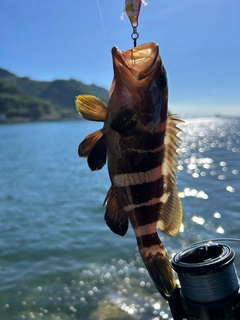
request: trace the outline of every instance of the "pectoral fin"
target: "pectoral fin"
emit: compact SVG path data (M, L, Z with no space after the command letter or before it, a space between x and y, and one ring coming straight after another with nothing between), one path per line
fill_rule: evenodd
M181 202L179 198L175 184L175 174L177 161L176 158L178 156L177 151L178 146L176 142L182 140L176 134L182 130L177 127L177 124L184 121L178 120L173 118L174 115L169 115L167 121L165 134L164 141L164 157L162 169L163 179L163 195L160 200L161 204L161 211L159 214L159 220L157 224L158 228L167 235L174 236L178 233L181 225L182 217L182 209Z
M75 102L78 113L85 119L93 121L105 121L107 112L107 105L99 99L94 96L88 95L79 95L78 97L77 95Z
M112 231L117 234L123 236L125 235L128 229L128 218L123 209L117 189L113 187L111 187L108 192L104 202L104 205L106 205L105 219L106 223L111 230Z

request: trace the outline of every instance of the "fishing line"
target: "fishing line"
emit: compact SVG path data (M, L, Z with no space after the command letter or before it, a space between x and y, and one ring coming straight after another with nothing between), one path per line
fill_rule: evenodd
M107 39L106 30L103 22L103 18L100 5L99 0L96 0L98 8L100 18L102 26L102 28L104 36L105 41L108 48L109 48L108 40Z
M229 296L236 293L239 289L238 282L236 279L236 271L234 265L232 265L224 269L219 272L203 275L196 275L192 276L183 274L179 274L179 280L181 284L182 290L183 295L190 300L197 302L212 302L224 299Z

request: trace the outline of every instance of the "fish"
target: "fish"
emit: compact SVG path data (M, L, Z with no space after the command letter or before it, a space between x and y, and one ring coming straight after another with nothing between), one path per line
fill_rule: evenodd
M158 235L158 228L167 235L174 236L179 232L182 219L182 208L176 187L177 150L181 140L177 135L181 130L178 125L182 120L176 119L174 114L168 114L168 87L167 74L160 56L158 43L149 42L121 52L117 47L112 47L113 79L109 92L108 104L91 95L77 95L75 102L78 113L87 120L104 122L102 128L86 136L79 146L78 151L79 156L87 159L88 166L92 171L99 170L107 163L111 186L104 201L105 211L104 219L110 230L123 237L126 233L130 222L134 231L141 256L150 276L159 292L165 297L171 296L176 286L176 282L167 253Z

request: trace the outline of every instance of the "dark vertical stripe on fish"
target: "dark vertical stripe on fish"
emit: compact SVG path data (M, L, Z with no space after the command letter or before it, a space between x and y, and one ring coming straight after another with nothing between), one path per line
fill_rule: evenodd
M142 203L145 203L154 198L159 198L162 196L163 192L163 177L161 177L155 181L150 182L141 184L133 185L127 187L128 191L130 188L131 198L132 199L129 199L133 205L138 205ZM127 191L125 187L121 187L120 190L121 188L122 193L128 195Z
M119 141L119 147L123 150L132 149L133 145L137 149L145 151L150 151L155 149L158 148L163 145L164 142L165 130L164 128L163 130L154 134L148 133L142 133L138 135L128 137Z
M159 218L159 213L162 205L160 201L159 202L153 205L146 205L139 207L137 207L132 210L128 212L126 212L128 215L131 221L133 228L137 228L141 226L144 226L149 224L154 223L158 221L160 217ZM137 221L135 221L134 216L132 219L131 215L132 214L136 217Z
M148 134L149 136L144 137L141 142L141 147L139 147L143 150L150 151L148 150L153 150L161 146L164 142L165 130L163 130L163 131L155 133L154 136L152 134ZM145 135L147 135L146 133Z
M155 151L146 151L142 152L142 150L133 150L129 149L124 152L125 153L124 155L127 160L129 161L119 162L117 169L118 168L119 172L124 173L130 173L145 172L153 169L158 166L162 164L163 156L163 147L160 151L159 148Z
M139 237L137 237L137 241L142 247L146 248L150 248L152 246L159 245L160 243L160 242L157 232L155 232L155 233L143 235Z

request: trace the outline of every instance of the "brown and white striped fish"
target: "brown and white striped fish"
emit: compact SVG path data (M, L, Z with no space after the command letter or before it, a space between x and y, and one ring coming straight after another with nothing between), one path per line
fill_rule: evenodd
M176 136L180 129L176 127L181 120L174 119L173 115L167 115L168 105L168 89L166 72L159 54L159 46L155 43L147 43L122 52L115 47L112 50L114 77L110 90L108 106L94 96L84 95L76 97L76 107L78 112L85 119L104 122L103 128L88 135L79 146L78 152L80 157L87 157L88 164L91 170L99 170L104 166L108 157L108 167L111 185L104 202L106 206L105 221L112 231L122 236L127 232L129 219L134 230L141 255L148 271L158 290L164 295L171 295L176 285L167 254L157 234L157 227L166 234L172 236L177 234L181 225L182 215L181 204L175 186L175 174L177 141L181 140Z

